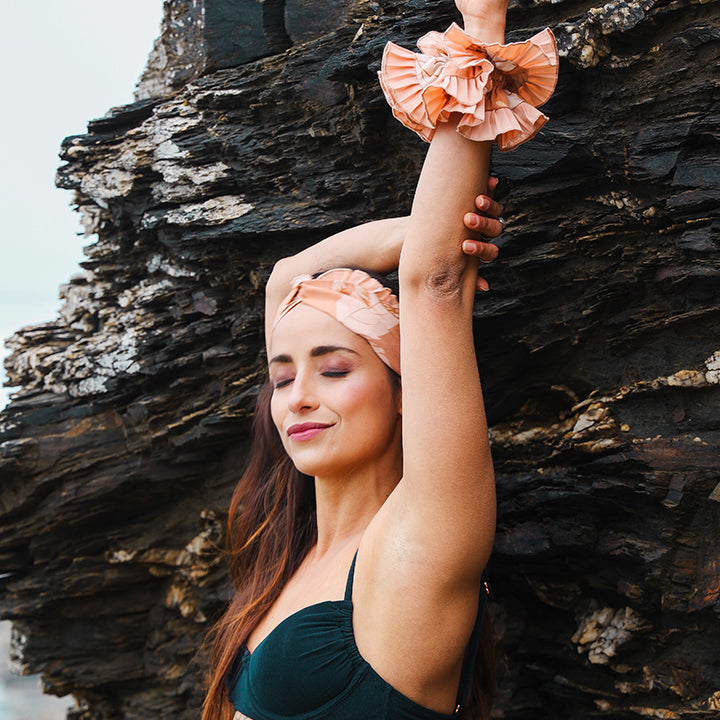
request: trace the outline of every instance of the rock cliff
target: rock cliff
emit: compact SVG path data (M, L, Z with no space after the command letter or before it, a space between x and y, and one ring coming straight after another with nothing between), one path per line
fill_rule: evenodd
M392 119L375 80L382 48L389 38L409 48L424 31L444 28L455 16L450 2L264 0L166 0L164 25L137 90L137 100L89 123L87 134L64 140L57 184L71 191L90 241L81 271L60 289L64 304L58 317L10 337L7 372L19 391L0 417L0 617L14 620L14 660L27 672L41 672L47 693L75 695L74 720L197 718L202 697L203 638L228 596L223 551L225 509L246 455L249 419L263 371L262 286L275 260L351 223L407 212L424 151L422 142ZM494 588L493 615L501 639L499 716L507 718L711 718L720 711L720 219L719 3L685 0L593 2L512 0L509 41L549 25L557 35L562 57L558 90L544 109L552 119L532 142L493 159L509 224L501 240L501 260L486 271L493 291L477 300L475 328L497 470L500 527L490 570Z

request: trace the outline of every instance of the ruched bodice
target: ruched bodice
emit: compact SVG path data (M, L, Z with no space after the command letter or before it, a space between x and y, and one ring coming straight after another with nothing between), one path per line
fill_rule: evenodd
M228 680L229 698L235 709L252 720L368 720L448 720L451 716L425 708L399 692L379 676L359 653L353 633L351 596L355 561L352 563L344 600L320 602L302 609L284 620L250 653L244 648ZM469 679L475 647L463 669L463 680ZM486 598L484 591L477 623L481 622Z

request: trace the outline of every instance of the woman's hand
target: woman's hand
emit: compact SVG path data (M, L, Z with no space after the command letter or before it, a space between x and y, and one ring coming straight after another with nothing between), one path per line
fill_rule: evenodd
M475 203L479 213L471 212L466 213L463 219L465 227L481 235L485 238L497 238L503 230L505 221L501 219L502 207L492 199L497 183L497 178L490 177L488 181L488 195L480 195L476 197ZM469 256L474 257L482 263L490 262L497 258L499 250L497 246L491 243L475 239L468 239L463 242L462 248L464 253ZM490 286L484 278L478 277L476 286L478 290L486 292Z

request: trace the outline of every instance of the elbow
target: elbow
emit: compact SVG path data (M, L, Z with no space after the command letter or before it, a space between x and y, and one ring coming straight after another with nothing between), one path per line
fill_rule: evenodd
M280 293L287 292L294 276L293 269L290 257L283 257L275 263L266 283L265 288L266 296L274 296Z
M288 273L290 272L290 264L291 257L283 257L275 262L275 263L268 279L267 284L270 285L280 284L286 281Z

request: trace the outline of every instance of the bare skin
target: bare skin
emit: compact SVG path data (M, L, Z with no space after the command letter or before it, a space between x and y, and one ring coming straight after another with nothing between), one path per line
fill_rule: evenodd
M272 414L281 435L308 417L328 427L304 444L285 438L291 459L316 477L318 541L267 615L254 630L247 643L251 652L284 618L315 602L341 599L352 556L358 550L353 599L353 628L359 651L377 673L399 691L424 706L447 714L453 711L463 656L474 621L482 573L491 552L495 523L494 478L471 323L475 290L488 285L477 273L478 263L495 259L498 248L475 235L468 238L469 228L488 237L499 235L498 206L487 194L476 199L476 189L494 189L488 182L490 144L470 142L455 132L456 117L438 127L421 173L410 218L394 218L345 231L277 264L266 289L268 356L286 358L269 364L275 387ZM327 323L296 307L271 331L272 319L294 276L340 266L354 266L385 273L398 267L400 287L402 394L395 399L380 360L343 332L353 335L330 317ZM456 0L468 31L488 42L503 42L507 0ZM331 364L352 356L357 361L341 379L330 366L317 363L319 347L341 348L330 353ZM383 430L368 439L355 423L357 412Z
M369 222L346 230L329 237L296 255L281 259L276 265L266 287L265 324L266 337L269 341L272 329L271 325L278 307L290 288L294 278L301 274L311 274L335 267L352 266L383 274L389 273L397 269L403 243L410 219L409 215ZM502 213L502 206L492 198L499 182L497 178L489 177L487 183L487 194L477 195L473 201L476 210L463 213L463 224L469 232L462 245L462 251L468 256L485 263L497 259L499 249L489 239L497 238L504 230L498 219ZM490 287L485 279L478 276L476 286L479 291L487 291Z

